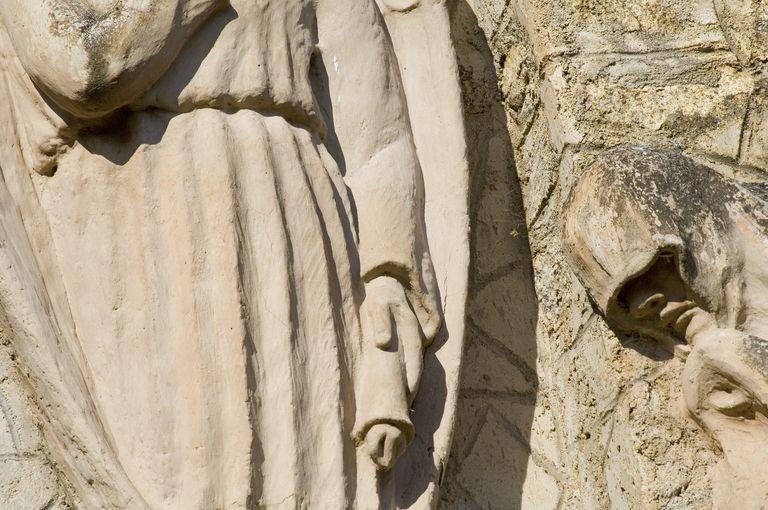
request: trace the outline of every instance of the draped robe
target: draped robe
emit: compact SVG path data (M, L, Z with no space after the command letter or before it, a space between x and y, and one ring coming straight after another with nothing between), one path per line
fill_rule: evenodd
M52 452L83 504L132 508L345 508L355 503L360 485L352 428L381 419L410 426L403 372L381 373L382 359L368 367L355 365L364 349L357 312L364 296L363 281L385 274L400 279L427 338L439 325L434 282L423 226L423 191L395 61L374 3L354 0L232 1L232 7L210 18L191 39L166 74L105 124L91 125L61 113L27 77L6 33L1 34L3 61L2 137L14 143L2 146L4 262L11 261L4 281L29 280L3 289L4 306L15 319L20 359L27 369L56 450ZM378 388L361 390L352 383L368 368L382 376ZM379 89L360 92L360 75L380 77ZM345 38L359 34L362 50L349 50ZM397 351L382 363L403 365ZM374 139L367 151L358 148L360 139Z

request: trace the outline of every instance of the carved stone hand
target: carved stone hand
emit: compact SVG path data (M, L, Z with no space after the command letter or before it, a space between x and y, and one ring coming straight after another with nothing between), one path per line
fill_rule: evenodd
M402 351L409 394L411 399L417 390L423 364L423 336L416 316L410 306L406 297L403 286L399 281L391 277L377 277L366 285L366 299L362 307L364 329L379 350L387 350Z
M768 422L766 418L768 398L768 362L766 358L768 342L764 339L734 330L714 328L696 335L694 347L684 367L682 386L684 399L688 413L715 439L724 454L713 474L713 508L763 509L768 493L768 480L762 468L768 461L765 445L768 440Z
M399 458L404 452L407 446L407 440L405 434L397 427L393 425L385 423L381 423L373 426L368 432L365 439L364 447L371 458L379 469L386 470L391 469Z
M379 469L389 470L402 454L415 433L409 417L409 408L418 387L423 363L423 336L417 319L407 300L403 285L393 277L381 276L366 284L366 298L360 311L363 329L363 344L358 370L356 435L362 446Z

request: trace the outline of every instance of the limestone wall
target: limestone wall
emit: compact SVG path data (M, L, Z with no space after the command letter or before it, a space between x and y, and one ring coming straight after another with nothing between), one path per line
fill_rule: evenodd
M743 180L761 180L765 177L768 111L764 86L768 6L755 0L513 0L455 0L453 8L454 36L459 56L471 150L473 251L467 349L458 426L451 460L444 477L441 508L709 508L709 474L719 454L710 440L686 417L680 401L680 364L644 337L616 337L593 311L584 292L563 260L559 240L560 216L564 200L581 173L600 151L617 145L638 143L680 150L723 173Z

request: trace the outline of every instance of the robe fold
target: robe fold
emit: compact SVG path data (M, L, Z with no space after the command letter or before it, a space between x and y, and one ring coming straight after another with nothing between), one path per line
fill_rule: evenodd
M39 288L14 294L6 284L0 295L10 316L30 307L46 311L30 315L33 322L45 314L50 324L16 324L33 341L18 348L59 450L51 452L85 504L122 508L184 509L241 508L348 508L357 500L358 475L352 433L356 420L355 363L363 349L358 313L364 294L363 276L398 267L410 301L429 338L439 323L435 285L423 226L423 191L393 57L374 3L362 8L373 21L360 25L373 32L396 80L386 83L392 101L391 144L362 169L343 167L327 148L326 129L310 81L310 62L317 49L316 3L310 0L260 1L232 0L232 8L213 16L190 41L166 75L105 126L87 127L64 119L30 82L1 29L3 91L10 100L0 110L5 139L15 143L2 148L0 192L6 197L0 225L19 242L0 248L0 259L17 262L5 274L24 269ZM407 422L410 402L402 371L385 376L378 391L391 387L396 409L384 410ZM372 423L390 417L358 413ZM373 171L403 169L377 176Z

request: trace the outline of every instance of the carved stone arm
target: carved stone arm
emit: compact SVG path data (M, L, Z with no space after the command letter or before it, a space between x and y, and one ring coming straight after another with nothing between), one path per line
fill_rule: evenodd
M414 143L397 62L379 10L374 0L319 0L318 5L319 50L328 80L328 95L334 129L344 160L345 180L352 193L357 214L358 248L362 276L366 284L366 298L361 311L363 334L360 356L356 364L356 401L355 439L363 445L379 468L390 469L416 434L408 412L421 378L424 348L434 337L440 325L436 289L424 224L424 191L420 165Z
M353 194L357 211L361 273L367 282L379 276L391 276L403 283L426 336L433 339L440 325L432 266L428 250L423 218L424 192L421 171L411 131L406 103L394 53L380 13L373 0L323 0L318 3L319 48L328 78L328 95L330 99L336 136L344 158L346 182Z
M152 85L169 66L191 33L216 10L228 4L228 0L120 0L100 9L85 0L4 0L0 5L0 17L28 74L60 107L81 118L97 117L125 105Z

